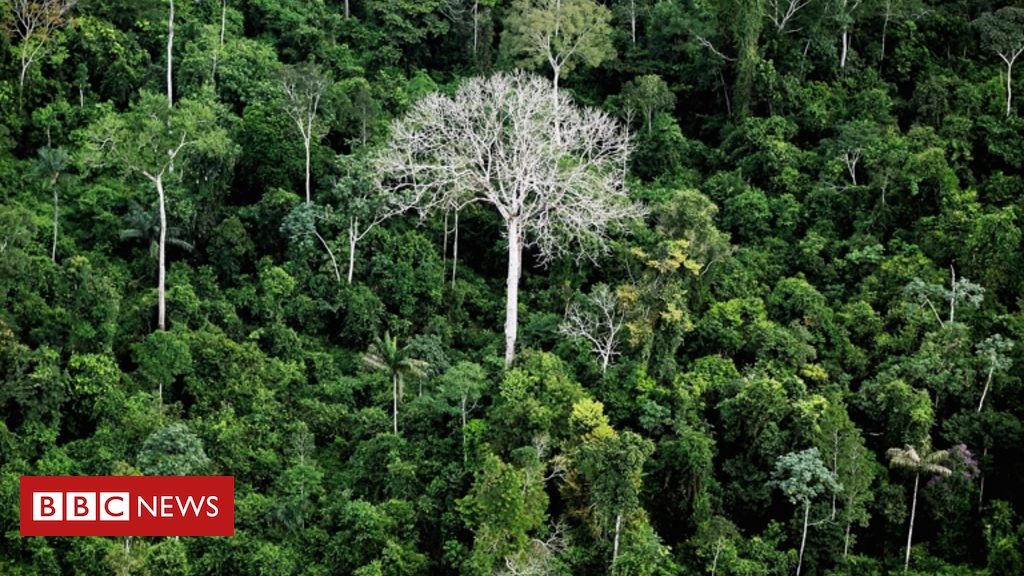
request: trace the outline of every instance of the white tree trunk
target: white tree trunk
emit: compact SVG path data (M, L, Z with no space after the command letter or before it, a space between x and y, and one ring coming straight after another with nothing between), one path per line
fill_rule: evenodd
M175 11L174 0L169 0L169 18L168 23L167 58L166 79L168 106L170 109L173 105L172 67L173 61L172 51L173 49L174 25L174 13Z
M355 252L357 244L357 237L353 230L354 226L350 228L349 237L349 247L347 279L347 283L351 284L353 280L355 257Z
M711 576L716 576L718 559L723 546L721 537L716 543L715 554L714 554L712 570Z
M621 526L622 514L620 513L616 516L615 531L613 546L613 552L612 565L614 565L617 560L619 549L620 538L621 532Z
M461 421L462 443L464 464L468 461L467 450L466 452L467 444L466 428L467 422L467 396L464 392L461 396Z
M1006 85L1007 89L1006 114L1008 117L1011 113L1012 97L1012 62L1007 65L1007 81Z
M636 34L637 17L636 12L635 0L630 0L630 10L631 32L631 36L632 42L635 46L637 37Z
M392 377L393 389L393 430L394 434L398 435L398 377L397 373L393 373Z
M311 175L311 129L305 133L303 135L305 154L305 196L307 204L311 203L311 188L310 183Z
M796 572L796 576L801 575L802 563L802 558L804 553L808 526L810 504L809 502L805 504L805 510L801 542L798 559L798 564Z
M227 0L222 0L220 28L219 42L218 49L214 52L211 79L215 84L219 57L220 53L223 49L225 39L226 17L226 12Z
M904 573L908 571L911 553L912 539L916 510L916 502L918 490L920 473L916 473L915 476L915 480L911 512L906 549Z
M164 187L162 181L162 173L155 178L155 184L158 194L158 204L160 227L159 226L158 255L158 330L163 331L166 329L165 276L166 270L166 241L167 225L165 195Z
M511 367L515 357L515 348L517 336L518 306L518 287L521 271L521 254L522 234L517 216L513 216L506 221L508 240L507 300L506 305L505 336L505 362L506 368Z
M324 247L328 254L330 258L337 282L340 284L341 280L340 272L337 263L335 256L333 252L328 244L325 240L319 233L314 230L313 233L318 239Z
M845 64L847 59L849 44L849 36L848 32L845 28L842 32L842 40L841 53L840 68L845 70Z
M57 194L56 182L53 185L53 248L50 249L50 261L55 262L57 261L57 220L60 214L57 202L58 202L59 198ZM983 396L981 400L985 400Z
M845 533L844 544L844 552L843 554L844 558L848 556L849 546L850 542L851 526L852 522L847 522Z
M987 393L989 389L992 380L995 367L994 357L993 362L990 366L987 377L986 381L979 403L977 410L978 414L982 411Z
M455 212L454 223L453 251L452 256L452 275L451 279L453 290L455 285L457 266L458 259L459 225L458 218L459 220L459 213L457 209Z

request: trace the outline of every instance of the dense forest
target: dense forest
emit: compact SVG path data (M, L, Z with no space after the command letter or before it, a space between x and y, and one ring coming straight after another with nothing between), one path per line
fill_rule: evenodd
M996 0L2 0L0 7L0 526L0 573L7 575L556 575L869 576L887 574L1024 575L1024 242L1024 83L1024 3ZM22 475L231 475L236 482L234 537L128 538L18 536L18 481Z

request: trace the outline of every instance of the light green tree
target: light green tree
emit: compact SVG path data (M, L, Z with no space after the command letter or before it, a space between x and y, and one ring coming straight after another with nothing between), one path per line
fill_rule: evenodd
M623 89L622 95L627 109L631 112L638 113L643 117L645 126L649 135L652 131L653 117L655 113L671 109L675 105L676 99L674 94L662 78L657 75L650 74L640 76L627 83Z
M205 102L187 99L181 100L175 108L168 108L161 97L150 92L143 91L137 101L124 113L109 112L87 128L82 135L82 163L90 168L108 167L132 177L140 177L152 185L156 193L160 223L158 243L158 330L166 330L166 298L165 293L167 225L167 185L180 183L189 172L191 160L208 160L213 158L225 163L233 162L234 148L216 107Z
M797 576L801 573L802 563L809 523L809 515L812 502L820 495L831 492L839 492L841 488L834 473L826 468L822 461L819 449L815 447L798 452L792 452L779 457L772 473L771 485L778 487L791 503L801 505L804 509L801 541L796 572Z
M534 69L546 65L551 68L553 75L552 101L556 112L559 104L558 92L561 78L570 73L580 63L595 67L615 57L615 50L611 38L611 13L608 8L591 0L516 0L508 13L500 49L504 55L518 65L528 69Z

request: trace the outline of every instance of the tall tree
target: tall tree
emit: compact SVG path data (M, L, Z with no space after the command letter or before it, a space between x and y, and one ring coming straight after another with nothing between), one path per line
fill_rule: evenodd
M977 410L979 413L983 410L984 404L996 371L1007 371L1012 365L1012 360L1009 355L1014 343L998 334L994 334L976 346L978 358L987 366L987 374L984 387L981 394Z
M392 380L393 394L393 432L398 435L398 404L403 394L403 386L405 376L424 377L427 363L422 360L411 358L407 347L399 347L397 336L392 338L389 332L385 332L382 338L376 337L369 350L363 357L364 362L373 369L388 372Z
M347 283L351 284L353 280L357 245L376 227L394 215L394 210L388 204L386 195L373 181L368 160L364 157L352 156L338 156L337 165L342 174L335 180L332 192L333 198L345 219L348 253Z
M531 69L546 65L550 67L553 75L551 97L556 114L561 97L559 93L560 79L581 62L593 67L615 57L615 50L611 40L611 13L606 7L591 0L515 0L508 14L502 39L501 51L518 65ZM557 140L560 126L557 122L553 126Z
M67 178L66 169L69 163L69 155L63 148L39 148L37 155L36 168L37 176L45 187L52 193L53 203L53 216L51 261L55 262L58 236L59 208L59 199L60 185Z
M27 73L32 64L45 55L55 31L66 25L68 14L76 4L78 0L13 0L10 5L11 15L9 30L12 37L18 41L17 53L20 63L19 86L23 92Z
M604 112L574 106L567 96L559 92L559 107L544 95L546 82L535 76L517 72L467 80L452 97L434 93L418 101L404 117L393 124L390 142L376 159L376 167L399 209L417 209L421 214L453 204L453 199L491 204L503 218L508 247L508 269L506 281L505 360L507 367L514 361L518 321L518 292L523 246L536 246L542 264L569 252L583 258L604 250L609 229L623 229L627 220L642 213L640 207L630 204L624 178L630 146L628 134ZM554 125L561 125L562 137L554 136Z
M327 111L327 107L322 106L322 101L332 83L330 74L325 72L315 63L304 63L286 67L281 72L280 84L285 97L284 102L284 111L295 124L302 138L305 152L305 202L311 204L311 149L314 142L319 142L327 133L328 122L318 120L318 116Z
M182 100L176 109L165 107L159 96L145 90L127 112L121 114L110 112L89 126L83 134L82 163L91 168L109 167L133 177L141 177L152 185L156 193L160 224L158 244L158 312L157 325L159 330L166 329L166 304L165 293L167 225L167 185L181 182L188 171L191 160L216 158L229 163L234 156L234 147L213 106L195 100Z
M670 109L675 106L676 100L675 96L663 79L657 75L643 75L627 83L623 89L622 96L626 105L631 111L636 110L643 118L646 129L649 135L652 129L654 114Z
M904 572L908 571L910 558L920 476L924 473L929 475L945 477L951 475L951 470L945 465L949 457L948 450L931 451L929 446L925 444L920 452L913 446L908 444L901 448L891 448L885 453L892 467L909 471L914 474L914 484L906 550Z
M1012 69L1015 62L1024 52L1024 8L1008 6L993 12L988 12L979 17L975 22L981 33L984 47L999 56L1006 66L1006 115L1010 116L1012 109Z
M792 504L800 504L803 508L803 525L796 574L800 576L809 522L810 507L815 498L829 492L838 492L841 488L834 473L825 467L818 448L814 447L798 452L788 453L778 458L773 471L771 484L779 488Z
M174 30L175 8L174 0L169 0L168 23L168 29L166 49L166 86L167 104L168 108L173 107L173 50Z

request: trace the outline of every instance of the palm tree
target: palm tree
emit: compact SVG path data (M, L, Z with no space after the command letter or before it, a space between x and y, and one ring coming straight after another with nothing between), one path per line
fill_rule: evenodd
M375 338L368 351L363 358L366 364L376 370L390 372L392 380L393 394L393 433L398 434L398 403L403 394L404 376L425 377L428 363L422 360L410 358L408 347L399 348L397 337L392 338L389 332L385 332L383 338Z
M932 451L926 442L920 454L914 446L908 444L901 448L890 448L886 453L892 467L908 470L914 473L915 477L913 496L908 535L904 571L908 570L910 557L920 475L923 473L948 477L952 471L943 464L948 461L949 455L947 450Z
M62 148L56 148L43 147L38 150L38 157L36 163L36 177L52 192L53 200L53 234L51 254L51 260L55 262L58 233L59 211L59 184L67 178L65 171L69 162L69 154Z
M138 241L149 244L150 257L157 258L160 226L159 214L155 210L147 211L138 204L133 204L129 213L125 218L126 227L119 232L119 239L126 241ZM193 245L180 238L181 230L176 227L168 227L166 243L188 251L193 250Z

